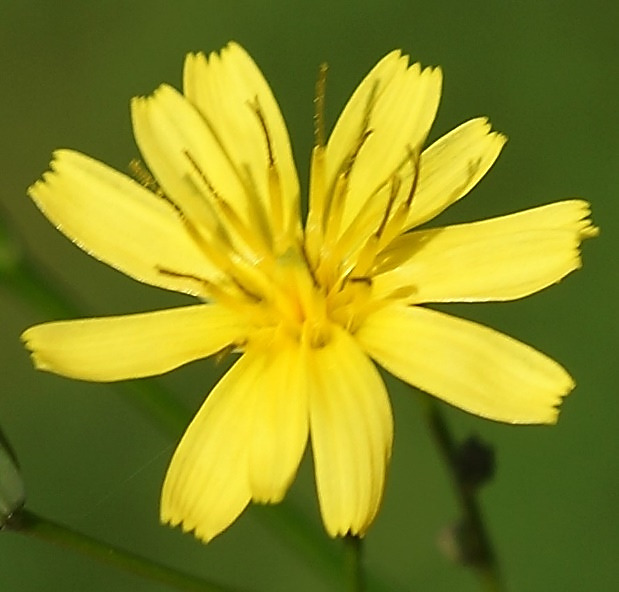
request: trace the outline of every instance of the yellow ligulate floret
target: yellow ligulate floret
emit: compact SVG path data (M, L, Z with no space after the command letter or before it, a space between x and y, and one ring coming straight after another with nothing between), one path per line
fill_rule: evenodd
M248 54L234 42L218 53L186 56L182 93L167 85L131 102L134 133L144 162L133 167L142 184L84 155L66 150L55 152L52 168L28 192L51 222L88 253L142 282L197 296L198 305L125 316L49 323L29 328L22 336L38 368L85 380L109 381L161 374L191 361L229 350L241 355L208 396L175 449L163 486L160 517L207 542L230 525L250 502L280 502L292 482L307 443L311 441L320 510L329 535L364 534L376 516L382 497L393 437L393 420L386 390L374 361L410 384L474 414L509 423L554 423L562 397L573 388L573 380L559 364L532 348L494 330L423 307L432 302L506 300L524 297L556 283L580 265L580 241L596 234L586 201L568 200L486 221L415 230L469 192L493 165L506 140L483 118L471 119L425 148L441 95L442 71L413 64L399 52L388 53L366 76L348 102L327 140L324 136L324 68L318 86L315 145L311 158L308 215L303 225L297 174L285 124L268 84Z

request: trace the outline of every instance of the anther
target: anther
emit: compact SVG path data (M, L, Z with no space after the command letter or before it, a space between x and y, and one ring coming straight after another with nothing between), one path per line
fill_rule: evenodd
M147 169L140 159L134 158L129 163L128 167L131 174L141 185L158 196L164 197L163 191L152 174Z

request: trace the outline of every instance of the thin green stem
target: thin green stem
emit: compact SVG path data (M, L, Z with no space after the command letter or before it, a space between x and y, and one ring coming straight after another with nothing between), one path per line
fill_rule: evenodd
M363 541L360 537L352 535L346 535L344 539L344 543L346 550L347 575L349 584L348 588L350 592L365 592L365 581L363 571L362 559Z
M395 588L385 583L384 578L374 571L362 570L362 540L352 536L344 537L343 548L337 544L341 541L326 539L324 531L317 529L289 500L285 499L276 506L264 506L256 505L251 508L252 515L261 520L284 541L302 555L307 563L332 579L343 576L347 582L354 582L357 587L348 586L350 591L394 592Z
M471 488L463 479L460 472L456 470L457 454L457 445L441 410L438 404L430 396L424 397L430 431L451 475L454 488L462 512L461 533L460 544L464 562L474 568L478 576L483 589L487 592L500 592L504 590L499 568L498 561L485 525L476 493L476 488Z
M27 510L22 510L12 516L4 527L9 530L54 544L74 551L112 567L138 575L155 582L161 583L185 592L241 592L240 589L220 585L154 562L141 556L111 545L52 521Z
M280 539L285 541L291 548L295 548L299 555L303 556L306 562L321 572L332 577L341 572L341 551L335 542L327 539L324 532L315 527L294 505L290 500L284 499L275 506L271 505L255 505L250 508L251 515L259 520L272 531L276 532Z

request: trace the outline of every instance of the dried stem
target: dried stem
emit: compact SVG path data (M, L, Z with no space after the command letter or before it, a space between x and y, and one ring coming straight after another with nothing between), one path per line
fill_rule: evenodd
M458 531L459 554L462 561L473 568L477 572L483 589L489 592L501 592L505 590L502 581L496 556L484 522L477 496L478 487L472 486L466 475L458 468L459 448L451 432L438 403L426 396L426 408L428 422L432 435L450 473L455 492L462 512L462 516Z

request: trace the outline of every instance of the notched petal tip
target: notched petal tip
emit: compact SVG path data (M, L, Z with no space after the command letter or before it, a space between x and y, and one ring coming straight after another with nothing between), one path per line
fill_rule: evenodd
M131 98L130 103L130 108L133 117L140 109L143 110L150 108L157 101L164 101L178 99L180 95L179 91L172 86L166 83L162 83L153 91L149 94L145 95L138 95Z
M325 522L324 525L328 535L332 538L345 537L351 537L364 538L376 515L373 515L362 524L349 526L349 527L329 525Z
M53 368L51 364L37 351L31 350L30 357L34 366L36 370L49 372L53 372Z
M590 203L583 200L577 200L581 206L581 213L580 226L578 236L580 240L584 240L597 237L600 233L600 228L594 224L591 218L592 213Z
M580 263L580 242L588 239L597 237L600 233L600 229L593 222L591 218L592 213L590 203L584 200L578 199L569 199L539 207L540 211L546 210L551 213L554 207L557 213L555 225L557 229L563 230L572 233L577 243L575 246L577 259Z
M191 534L202 543L207 544L220 533L216 533L206 532L198 526L191 526L180 519L173 519L164 515L163 513L160 513L160 523L171 528L179 528L183 534Z
M20 334L20 339L24 346L28 351L32 353L35 349L35 344L34 346L33 342L35 338L36 325L27 329Z
M87 158L82 154L74 150L65 148L61 148L53 151L48 170L44 171L40 178L28 187L26 191L27 195L37 203L42 191L58 176L59 172L65 165L65 163L70 164L79 158Z
M442 93L443 77L443 69L439 66L430 66L425 69L430 71L430 75L432 79L434 79L435 83L437 86L437 92L439 96L439 100Z
M31 185L27 188L26 193L32 200L36 201L41 190L42 190L46 183L50 173L48 171L43 173L42 178L37 180Z
M25 348L29 353L32 363L36 370L50 372L54 372L53 366L46 357L40 350L40 345L37 338L37 325L28 329L21 334L20 338Z

